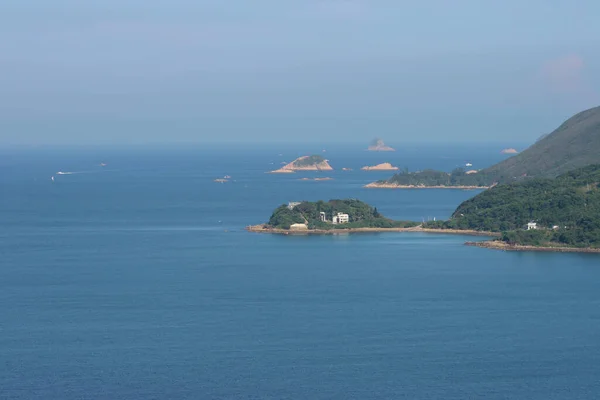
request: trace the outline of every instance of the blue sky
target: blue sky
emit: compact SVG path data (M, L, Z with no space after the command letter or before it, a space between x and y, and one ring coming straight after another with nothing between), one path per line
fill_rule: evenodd
M600 2L595 1L529 0L484 1L480 0L433 1L371 0L102 0L3 0L0 7L0 144L185 142L192 141L325 141L348 140L366 142L378 135L395 144L418 141L532 141L578 111L600 104Z

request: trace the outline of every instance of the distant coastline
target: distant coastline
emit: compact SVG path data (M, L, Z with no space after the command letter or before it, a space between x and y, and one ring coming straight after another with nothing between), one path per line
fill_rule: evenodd
M416 185L401 185L389 183L373 182L363 186L366 188L389 189L459 189L468 190L485 189L489 189L489 186L474 186L462 185L452 186L438 185L434 186Z
M247 226L245 229L250 232L285 235L335 235L344 234L367 233L404 232L459 235L497 238L502 235L497 232L490 232L471 230L425 228L421 225L415 227L401 228L349 228L323 229L296 230L272 228L265 224ZM600 248L583 248L559 246L538 246L509 244L500 240L486 240L482 241L467 241L463 245L488 249L508 251L525 251L548 252L577 253L589 253L600 254Z
M600 248L595 248L585 247L581 248L577 247L555 246L539 246L525 245L511 244L498 240L491 240L493 241L470 242L466 242L465 245L489 249L508 251L526 251L549 252L578 253L593 253L600 254Z

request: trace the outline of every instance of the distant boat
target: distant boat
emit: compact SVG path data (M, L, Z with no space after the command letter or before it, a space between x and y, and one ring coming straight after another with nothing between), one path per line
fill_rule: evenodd
M226 175L225 174L224 179L229 179L232 177L228 175Z
M101 168L102 167L104 167L108 164L102 163L100 163Z
M470 167L473 165L470 163L466 163L465 165L466 167Z
M54 176L51 177L52 182L56 181L55 180Z

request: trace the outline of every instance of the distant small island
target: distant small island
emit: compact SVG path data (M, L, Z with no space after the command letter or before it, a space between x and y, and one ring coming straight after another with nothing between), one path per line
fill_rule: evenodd
M377 171L377 170L381 171L398 170L399 168L394 166L390 163L385 162L387 163L383 163L373 166L365 166L361 168L361 170L366 171Z
M290 163L287 164L281 168L270 172L272 173L293 173L297 171L329 171L333 170L326 159L319 155L314 155L310 156L303 156L298 158Z
M303 231L308 231L325 233L335 230L345 230L369 228L407 228L416 227L421 224L410 221L395 221L387 218L380 214L376 208L356 199L336 200L311 202L307 201L297 202L292 202L282 205L275 210L266 224L246 228L252 231L269 231L273 233L279 233Z
M519 152L516 149L512 148L506 148L502 150L501 149L501 154L516 154Z
M370 151L387 151L387 152L391 151L395 151L395 149L386 145L382 139L377 138L373 140L371 144L368 148L367 150Z

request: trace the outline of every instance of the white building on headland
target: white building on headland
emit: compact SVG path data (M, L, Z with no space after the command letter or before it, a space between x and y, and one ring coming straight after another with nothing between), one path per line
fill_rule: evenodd
M537 228L537 223L535 222L529 222L527 225L527 230L536 230Z
M301 204L301 202L289 202L287 208L290 210L294 209L297 206Z
M319 213L320 219L321 222L326 222L326 214L325 212L321 212Z
M332 223L335 224L344 224L349 222L349 215L347 214L341 213L337 213L337 215L334 215L332 219Z

